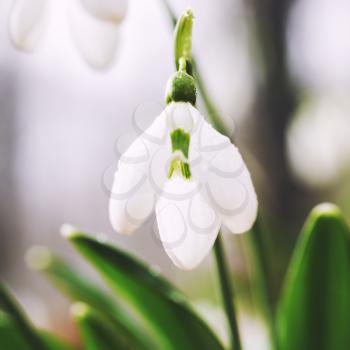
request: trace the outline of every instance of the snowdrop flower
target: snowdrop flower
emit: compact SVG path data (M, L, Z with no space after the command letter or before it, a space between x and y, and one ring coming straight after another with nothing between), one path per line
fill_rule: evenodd
M160 242L174 264L183 269L192 269L202 261L212 247L222 224L234 233L241 233L250 229L257 215L257 199L249 173L239 152L229 139L218 132L210 125L195 107L196 99L195 81L192 75L191 41L193 13L188 9L180 18L175 29L174 52L176 66L178 71L168 80L166 98L167 106L163 111L143 133L135 140L121 157L116 171L109 204L109 214L112 225L117 232L127 234L138 228L155 210Z
M127 0L74 0L66 4L71 6L68 19L69 19L72 37L76 45L82 56L88 64L97 69L102 69L110 66L113 62L118 48L120 25L126 14L127 6ZM16 48L25 51L32 51L38 46L48 27L48 18L53 0L14 0L9 19L9 33L12 41Z
M148 219L155 210L160 241L166 252L175 265L183 269L191 269L197 266L207 254L213 245L221 225L226 225L232 233L241 233L250 229L257 215L257 199L249 173L238 150L229 140L214 129L194 106L196 98L196 92L193 78L181 68L170 80L168 85L167 106L148 128L133 142L119 160L118 169L115 175L109 206L110 221L117 232L127 234L133 231Z

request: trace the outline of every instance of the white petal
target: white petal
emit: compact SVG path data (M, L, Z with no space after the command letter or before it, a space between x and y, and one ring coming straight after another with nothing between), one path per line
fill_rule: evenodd
M69 18L71 31L73 39L84 60L91 66L96 69L104 69L110 67L114 62L120 42L120 31L119 26L109 21L102 21L83 9L81 4L77 3L77 6L72 6Z
M217 132L211 125L206 122L204 119L204 117L199 129L193 137L198 139L198 145L197 145L199 152L204 153L213 152L224 149L231 144L230 140L226 137Z
M150 186L147 177L147 161L143 164L132 164L119 166L114 178L114 182L109 204L109 215L112 226L118 233L125 234L129 234L141 225L149 216L153 212L156 197Z
M119 23L123 20L125 16L127 11L128 1L126 0L81 0L83 5L86 9L88 11L93 15L103 20L110 21L115 23Z
M158 201L156 207L156 213L160 238L162 244L165 250L175 265L183 269L192 269L198 266L211 249L217 236L220 225L220 221L219 217L213 209L209 205L201 190L199 183L192 181L185 180L180 177L175 177L165 183L163 192Z
M194 108L190 103L184 102L172 102L167 106L165 111L167 115L169 128L173 130L179 128L183 129L187 131L193 132L196 126L202 117L197 109Z
M48 4L47 0L15 0L9 17L9 34L14 45L19 49L28 51L32 50L37 46L45 31L47 24L47 20Z
M150 175L153 165L159 170L162 163L165 168L166 160L163 156L168 153L163 145L159 141L164 133L165 123L165 115L163 114L156 118L154 122L139 138L134 141L120 159L118 165L118 169L115 175L109 205L109 214L111 223L113 227L117 232L127 234L131 232L145 222L154 209L155 201L157 193L156 188L162 188L166 178L166 174L160 174L156 177ZM154 138L149 137L153 134Z
M241 233L250 229L256 219L257 211L257 199L250 175L242 158L238 150L234 145L230 143L228 138L222 135L204 121L201 132L205 137L201 142L195 143L194 147L199 147L204 164L200 167L193 167L193 176L200 177L203 183L206 188L207 194L215 210L220 214L224 224L234 233Z

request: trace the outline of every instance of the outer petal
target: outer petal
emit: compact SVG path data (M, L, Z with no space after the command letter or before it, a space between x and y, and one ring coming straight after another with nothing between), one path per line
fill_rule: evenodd
M210 200L211 204L220 215L225 225L234 233L241 233L250 229L256 219L257 211L257 197L251 179L250 174L238 150L234 145L230 143L229 139L218 132L209 124L203 120L201 128L194 136L194 141L193 148L197 150L201 157L202 161L199 167L193 166L193 172L194 176L198 177L202 180L207 192L207 195Z
M47 20L48 4L47 0L15 0L9 17L9 31L10 37L13 43L18 49L28 51L32 50L37 46L45 31L47 24Z
M92 67L98 69L105 69L112 65L115 59L120 40L120 33L119 26L110 21L104 21L92 15L81 6L78 2L77 5L72 7L69 18L71 31L73 39L84 60Z
M125 16L127 11L128 1L126 0L81 0L82 4L86 9L88 11L93 15L103 20L110 21L115 23L119 23L123 20Z
M157 192L155 189L155 184L161 189L166 178L165 174L161 173L158 177L150 176L153 166L159 170L160 164L166 164L166 159L164 159L165 151L163 135L165 134L166 122L164 114L161 114L154 122L139 138L134 141L118 162L118 169L115 175L109 205L109 214L111 223L114 229L120 233L127 234L134 230L142 224L147 219L154 209Z
M115 175L113 188L109 204L109 214L111 223L114 229L119 233L128 234L141 225L149 216L153 210L155 202L155 193L153 193L147 179L147 163L139 165L120 165Z
M211 208L204 195L200 183L193 181L186 181L179 177L176 177L166 182L163 193L159 199L156 206L156 213L160 238L162 244L165 250L175 265L183 269L193 269L202 261L212 247L217 236L220 225L220 220L218 214Z

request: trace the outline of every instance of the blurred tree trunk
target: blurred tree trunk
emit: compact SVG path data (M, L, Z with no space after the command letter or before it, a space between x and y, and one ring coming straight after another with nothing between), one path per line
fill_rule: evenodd
M8 68L0 69L0 74L1 78L0 85L0 172L0 254L0 272L2 276L7 271L8 265L13 256L12 253L17 248L19 237L16 223L19 218L16 214L16 189L14 181L15 147L15 81L14 73L9 72Z
M273 300L277 298L283 277L295 239L303 219L303 214L306 196L302 193L303 189L294 182L289 170L286 147L286 137L288 124L294 113L297 102L296 92L290 81L287 58L287 25L289 11L294 0L248 0L249 10L253 17L253 21L257 56L260 61L262 73L262 78L258 87L257 95L253 111L254 118L251 127L253 152L265 173L260 201L264 214L264 219L269 218L268 230L263 232L268 263L270 270L269 282Z
M299 190L291 177L288 167L285 144L287 127L296 105L296 95L290 82L287 64L286 37L288 14L294 0L250 0L249 5L254 18L258 49L262 65L263 78L259 87L254 112L255 117L253 130L254 134L254 152L262 165L268 181L268 187L265 191L269 195L270 209L274 216L278 215L282 218L291 219L293 202L292 198Z

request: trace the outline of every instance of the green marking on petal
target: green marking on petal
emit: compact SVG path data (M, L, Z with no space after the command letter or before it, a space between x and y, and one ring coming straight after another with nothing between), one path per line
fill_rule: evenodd
M189 153L190 137L190 133L185 131L185 130L179 128L171 132L170 136L171 138L172 148L172 152L181 151L183 155L187 158L188 158Z
M186 179L190 179L191 177L191 173L189 164L186 162L181 162L181 170L182 176Z
M181 152L183 156L187 159L189 154L190 137L190 133L180 128L179 129L173 130L170 135L171 139L172 147L172 151L173 153L177 152ZM191 175L190 166L188 162L184 161L181 156L175 156L170 165L168 176L169 179L171 179L175 172L181 174L184 179L190 179Z
M170 180L175 173L180 173L184 179L189 180L191 177L191 173L189 163L185 162L179 158L177 157L171 161L171 162L168 175L168 177Z

